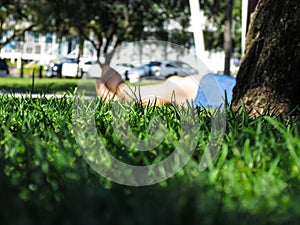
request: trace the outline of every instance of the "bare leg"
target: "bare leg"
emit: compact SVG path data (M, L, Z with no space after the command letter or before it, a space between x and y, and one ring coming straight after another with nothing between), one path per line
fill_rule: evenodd
M102 74L101 80L97 81L96 89L103 88L106 92L107 96L107 90L110 90L109 96L117 95L117 99L122 99L126 101L140 101L147 102L152 101L158 104L162 104L167 103L174 102L178 104L186 104L189 102L193 101L197 94L200 82L202 75L194 75L185 77L173 76L164 81L163 83L154 85L136 86L130 86L120 81L121 77L117 72L110 68L109 71L114 71L112 77L110 72L109 77L106 72ZM101 91L97 90L99 97L103 96L103 93ZM109 82L106 81L109 80Z
M169 78L162 83L153 85L133 86L126 85L125 83L120 84L117 91L117 96L126 100L129 100L128 97L137 100L141 100L145 102L150 101L156 101L156 103L167 103L174 102L178 104L185 104L194 100L197 94L199 85L200 84L200 80L202 76L198 75L192 75L194 76L181 77L177 76L173 76Z

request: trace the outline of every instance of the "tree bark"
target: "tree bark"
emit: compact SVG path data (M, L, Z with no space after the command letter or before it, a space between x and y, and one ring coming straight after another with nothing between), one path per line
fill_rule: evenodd
M248 0L248 4L247 17L246 32L247 34L249 26L251 19L251 15L254 11L259 0Z
M226 0L227 7L226 8L225 17L224 36L224 47L225 55L224 70L224 74L229 75L230 75L230 64L232 53L232 15L234 0Z
M300 105L300 9L300 0L260 0L254 13L250 25L246 40L245 53L237 77L237 82L233 92L232 108L236 110L243 106L251 115L257 115L266 113L271 114L288 114Z

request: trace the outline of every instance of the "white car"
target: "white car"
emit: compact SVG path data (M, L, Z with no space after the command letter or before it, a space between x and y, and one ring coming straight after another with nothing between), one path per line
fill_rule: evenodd
M90 61L82 62L79 64L81 76L87 76L89 71L93 65L94 65L98 62L93 60L92 60L88 60Z
M150 70L149 72L150 67L148 65L150 64L147 64L143 65L135 67L128 71L128 72L127 76L129 81L132 82L138 82L142 79L147 77L151 77L149 75Z
M78 70L79 69L78 64L74 62L75 63L66 62L68 63L63 63L62 66L61 73L62 77L80 77L80 73L79 75Z
M100 64L94 61L93 63L88 63L88 66L83 70L87 71L83 74L84 77L89 78L99 78L101 75L101 69ZM114 65L111 65L111 67L115 70L121 75L122 79L126 80L126 74L128 74L127 71L131 70L133 67L133 65L125 63L118 63Z
M135 67L131 64L127 63L117 63L114 65L112 65L112 69L113 67L121 76L123 80L127 80L129 79L128 76L128 71L129 71L133 68Z
M91 60L87 61L81 61L79 64L79 65L75 62L67 62L62 64L62 72L61 70L62 77L76 77L89 76L89 72L92 66L96 65L97 63L97 61ZM95 77L97 77L96 74Z

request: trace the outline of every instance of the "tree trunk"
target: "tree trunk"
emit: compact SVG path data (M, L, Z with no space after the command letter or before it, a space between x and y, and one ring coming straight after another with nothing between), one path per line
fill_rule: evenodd
M259 0L248 0L248 4L247 17L246 34L248 31L249 25L250 23L251 15L254 11Z
M265 113L272 114L276 113L288 114L300 104L300 9L300 0L260 0L255 11L251 22L246 41L245 52L241 66L237 76L237 82L233 92L233 97L232 106L235 111L244 105L246 110L253 115L257 115Z
M82 77L83 74L81 70L80 69L80 60L83 55L84 45L84 40L80 35L79 42L78 52L77 59L77 72L76 77Z
M226 0L227 8L226 6L225 18L224 37L224 47L225 55L224 70L224 74L229 75L230 75L230 64L232 53L232 15L234 0Z
M73 40L73 37L68 37L67 40L68 46L67 44L68 48L67 46L67 52L68 54L72 52L72 48L73 42L72 44Z

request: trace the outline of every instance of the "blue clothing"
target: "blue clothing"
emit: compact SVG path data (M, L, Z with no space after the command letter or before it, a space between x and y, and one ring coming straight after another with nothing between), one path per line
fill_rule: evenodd
M215 109L221 107L219 106L224 107L225 99L227 99L229 105L231 103L232 97L233 87L235 86L236 80L234 77L226 76L228 75L216 74L206 74L201 80L197 95L193 103L196 106L200 106L206 108L211 108Z

